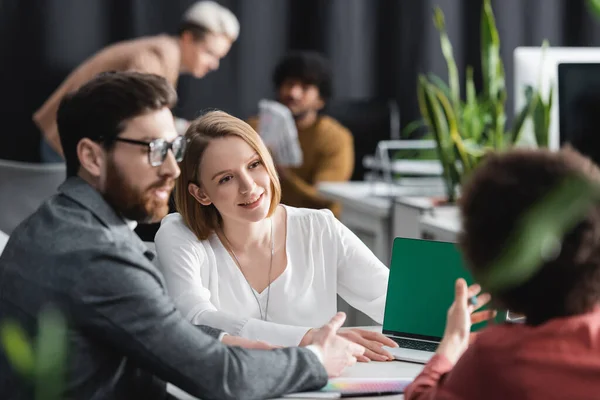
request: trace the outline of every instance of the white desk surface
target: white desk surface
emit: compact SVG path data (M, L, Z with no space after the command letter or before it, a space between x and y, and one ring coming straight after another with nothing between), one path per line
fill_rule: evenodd
M398 378L406 377L414 379L423 369L424 365L415 363L396 361L390 361L388 362L379 362L357 363L353 366L348 368L342 373L341 377L368 378ZM181 400L197 400L195 397L191 396L174 386L169 384L167 388L170 394ZM360 397L356 399L403 399L403 395L390 395L392 396ZM363 329L381 331L381 326L374 327L360 327ZM286 398L280 398L283 400Z
M350 206L369 215L381 218L389 218L394 198L404 196L411 196L438 195L440 190L434 188L415 186L402 186L379 181L350 181L348 182L323 182L318 185L318 190L323 196L332 200L341 202L344 206Z
M420 364L397 361L391 361L389 362L380 362L358 363L344 371L341 377L370 378L393 378L404 377L415 378L421 371L424 365ZM170 394L181 400L197 400L195 397L191 396L172 385L168 385L168 390ZM403 399L403 395L392 395L388 396L366 397L359 397L356 399ZM311 398L307 393L307 397L301 397L306 399ZM281 400L287 399L282 396Z
M458 208L454 206L441 206L443 207L438 207L424 214L421 219L421 225L423 229L431 228L444 231L450 233L456 233L460 232L461 226L460 214Z

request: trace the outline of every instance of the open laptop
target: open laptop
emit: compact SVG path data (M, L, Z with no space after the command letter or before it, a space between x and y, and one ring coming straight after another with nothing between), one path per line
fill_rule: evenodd
M426 363L433 355L442 337L445 327L447 311L454 299L454 282L460 277L464 277L468 284L473 284L473 278L463 265L462 256L456 244L419 239L396 238L393 245L383 327L383 333L399 344L398 348L385 347L398 360L422 363ZM487 324L485 322L473 326L472 331L480 329Z

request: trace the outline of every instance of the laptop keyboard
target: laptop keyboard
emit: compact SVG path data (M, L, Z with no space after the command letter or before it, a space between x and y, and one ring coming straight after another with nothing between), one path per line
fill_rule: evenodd
M400 347L405 348L417 350L434 352L437 348L438 344L437 343L427 342L415 340L405 339L403 338L389 337L397 343Z

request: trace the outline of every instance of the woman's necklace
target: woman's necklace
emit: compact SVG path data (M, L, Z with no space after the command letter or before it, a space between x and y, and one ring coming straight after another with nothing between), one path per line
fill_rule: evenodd
M256 294L254 289L251 285L247 278L239 261L226 235L225 234L224 230L221 230L226 241L229 251L232 255L237 265L245 279L257 303L259 309L261 320L267 321L270 295L271 279L271 275L273 262L274 250L273 222L274 220L270 217L271 222L271 226L270 239L271 243L270 264L268 272L268 276L267 297L265 310L264 315L262 309L261 304Z

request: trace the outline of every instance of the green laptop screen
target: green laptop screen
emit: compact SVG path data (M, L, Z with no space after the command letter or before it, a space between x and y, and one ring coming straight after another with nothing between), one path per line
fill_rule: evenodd
M454 243L440 242L418 239L396 238L393 245L387 296L383 328L384 333L422 339L439 340L443 334L445 326L447 311L454 299L454 282L460 277L464 277L469 285L473 283L472 277L463 265L462 255ZM474 326L473 330L480 329L485 323Z

